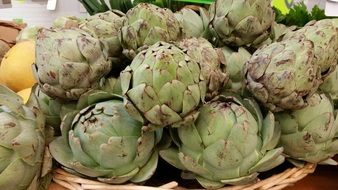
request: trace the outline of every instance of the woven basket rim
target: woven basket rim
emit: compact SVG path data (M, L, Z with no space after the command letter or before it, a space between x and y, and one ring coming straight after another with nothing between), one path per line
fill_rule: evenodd
M97 181L86 179L80 177L69 173L62 169L59 168L53 171L53 181L61 186L70 190L171 190L179 187L178 183L174 181L168 183L157 187L148 186L144 186L133 184L115 185L102 183ZM280 173L272 175L268 178L261 180L251 184L246 185L234 186L227 186L219 189L222 190L254 190L258 189L263 190L279 190L292 185L298 181L299 181L308 175L314 172L316 168L316 164L308 163L302 167L298 168L298 167L289 168ZM181 187L179 189L185 189L187 188Z

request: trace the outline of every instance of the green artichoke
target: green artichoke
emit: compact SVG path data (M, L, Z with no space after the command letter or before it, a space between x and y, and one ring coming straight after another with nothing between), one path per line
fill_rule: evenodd
M291 26L289 27L283 24L277 23L278 22L273 22L273 24L271 28L271 32L270 37L271 41L274 42L282 41L284 36L289 33L297 29L297 27L295 26Z
M45 124L54 128L56 135L60 135L60 126L62 117L67 113L75 109L76 102L65 102L61 100L54 98L49 97L49 96L42 92L40 88L38 87L37 86L34 93L37 98L38 104L39 102L39 107L42 113L44 114L45 118Z
M326 77L325 78L323 82L319 87L319 89L325 93L329 94L334 103L337 104L338 102L338 67L336 67L335 70Z
M52 25L52 28L57 29L65 29L78 28L81 21L82 20L74 16L62 16L55 19Z
M226 45L237 46L249 45L254 44L258 44L262 42L268 38L270 34L269 31L274 20L274 13L271 4L271 0L217 0L213 3L212 3L209 9L210 17L210 25L211 29L215 34L218 39Z
M338 125L336 117L334 114L333 106L329 98L323 94L315 94L308 99L308 106L302 109L289 112L276 113L276 123L280 126L282 133L279 144L284 147L284 154L295 160L301 160L313 163L323 162L326 163L331 163L330 158L337 154L338 154Z
M117 10L108 11L103 13L99 13L89 17L85 19L86 20L80 24L79 28L85 31L94 37L101 40L108 51L108 56L112 59L113 63L113 68L120 67L121 61L122 63L124 58L122 55L122 47L118 37L125 14Z
M103 47L99 40L92 37L88 34L78 29L63 29L57 30L41 29L38 34L36 45L36 61L33 66L33 70L36 78L42 91L51 97L66 100L77 100L80 96L82 94L94 88L98 88L101 79L110 72L112 66L110 61L108 60L107 51Z
M0 85L0 159L0 189L13 190L21 190L34 189L36 186L37 180L40 175L40 171L44 153L45 146L44 127L44 118L38 107L34 106L24 105L22 99L16 94L7 88Z
M268 45L274 42L279 42L283 40L283 38L286 34L291 32L297 29L297 27L295 26L291 26L289 27L283 24L282 24L275 22L274 21L271 27L270 37L261 43L254 46L257 50L260 46L261 47L264 45Z
M31 27L27 27L21 30L17 37L16 38L16 42L18 42L26 40L33 40L35 41L37 37L38 31L43 27L33 26Z
M150 178L157 167L158 153L155 149L155 146L161 136L161 133L147 130L143 127L141 123L131 118L126 111L124 107L122 97L117 96L101 91L92 91L80 97L76 110L65 115L61 124L62 136L55 139L49 146L52 156L61 164L68 169L76 173L90 177L94 177L103 182L117 184L123 183L129 180L133 182L142 182Z
M183 51L174 45L164 42L159 42L141 52L136 56L130 66L121 72L121 82L122 90L126 97L126 106L129 113L138 120L153 127L162 127L181 122L193 119L195 115L195 110L200 103L204 101L206 90L206 82L203 78L201 69L199 63L197 62Z
M246 61L250 60L251 54L244 48L240 47L237 51L234 51L226 46L221 48L222 52L224 56L224 62L226 66L226 70L229 74L229 80L225 87L225 90L229 91L243 95L246 89L245 85L244 66Z
M313 44L311 41L287 40L289 41L276 42L257 50L245 65L246 87L253 95L253 96L269 109L274 112L291 109L291 110L304 108L307 104L307 98L311 96L317 90L320 83L322 82L321 79L320 69L316 61Z
M211 99L218 95L227 82L228 78L226 68L222 58L223 58L219 49L214 49L211 43L206 40L207 39L201 38L192 38L188 39L184 39L178 43L178 47L180 47L188 56L196 61L200 66L201 70L201 74L207 84L207 91L206 98Z
M116 78L114 77L110 77L101 81L100 88L100 90L106 91L106 92L118 95L123 96L121 84L121 79L120 77Z
M181 24L183 28L184 37L186 38L197 37L195 38L201 37L208 38L208 32L209 16L207 10L201 7L199 7L199 14L193 10L188 8L184 8L174 14L177 19Z
M182 27L180 23L176 18L174 14L171 10L163 8L158 7L155 5L143 3L140 3L126 13L126 17L123 22L123 26L120 33L119 37L122 45L124 54L131 59L134 58L139 51L148 47L154 44L159 41L169 42L170 41L176 41L180 39L183 35L182 31Z
M336 24L330 19L324 19L326 20L314 21L310 22L302 28L296 31L287 33L283 38L283 40L293 39L306 40L311 41L314 45L314 50L315 56L317 63L320 67L323 78L332 72L333 72L336 66L338 58L338 24Z
M275 167L283 162L284 158L281 154L284 148L275 148L278 142L280 135L280 129L274 126L274 116L270 111L264 120L258 106L255 102L248 99L242 100L232 96L221 96L219 100L209 102L201 107L197 119L193 124L178 128L171 128L171 134L175 145L168 149L160 151L160 156L175 167L193 173L193 175L202 186L206 188L219 188L226 184L237 185L250 183L256 179L259 172L266 171Z

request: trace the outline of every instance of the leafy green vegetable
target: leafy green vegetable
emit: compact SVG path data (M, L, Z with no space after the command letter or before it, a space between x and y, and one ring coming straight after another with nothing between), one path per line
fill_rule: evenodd
M308 13L306 5L302 2L302 3L296 5L290 9L289 13L286 17L285 24L288 25L292 25L303 26L311 20L312 20L311 17L310 13Z
M314 6L311 12L312 19L315 20L321 20L327 18L328 18L325 14L324 10L320 9L318 6Z
M328 18L325 14L324 10L320 9L316 4L309 13L306 6L303 2L300 3L296 4L290 9L289 13L285 15L281 13L278 9L274 8L276 16L275 19L277 23L281 23L286 25L289 26L294 25L302 27L303 26L307 23L312 20L321 20L327 18Z

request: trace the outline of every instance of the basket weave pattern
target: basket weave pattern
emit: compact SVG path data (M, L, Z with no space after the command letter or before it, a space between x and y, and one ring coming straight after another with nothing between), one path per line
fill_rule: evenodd
M70 174L60 168L54 171L53 181L58 184L70 190L170 190L175 189L184 190L185 188L179 186L178 182L171 182L158 187L142 186L133 184L119 185L112 185L99 182L91 180L81 178L77 176ZM290 168L281 173L272 176L263 180L259 180L255 183L247 185L239 186L230 186L221 188L220 190L279 190L291 185L302 179L315 171L316 165L308 163L304 167L300 168Z

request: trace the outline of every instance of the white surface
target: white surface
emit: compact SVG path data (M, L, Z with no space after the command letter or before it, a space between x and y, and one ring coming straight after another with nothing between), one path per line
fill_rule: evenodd
M29 25L34 25L39 26L50 27L54 19L60 16L71 16L71 15L79 17L86 17L87 13L80 11L80 3L76 0L58 0L56 6L55 10L47 10L47 0L39 0L41 1L33 0L26 0L24 4L17 0L12 0L12 8L0 8L0 20L4 20L21 19L21 18Z
M338 18L338 2L332 1L327 1L326 4L325 10L325 14L328 16L337 16Z
M314 6L316 5L320 8L324 10L325 8L326 0L304 0L304 2L306 5L309 11L311 11Z
M56 10L57 0L48 0L47 5L47 10Z

